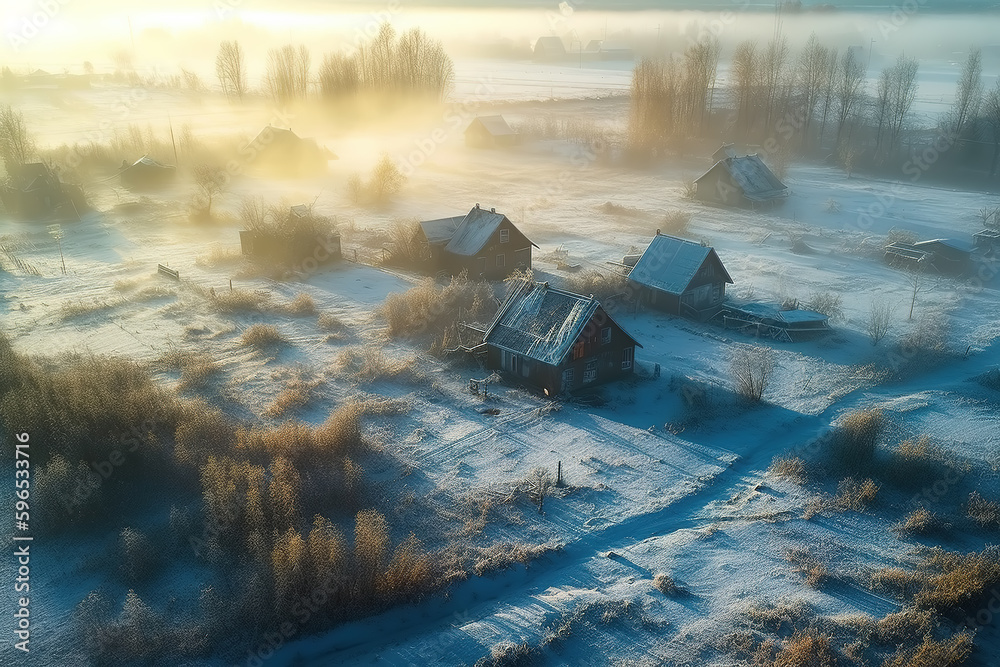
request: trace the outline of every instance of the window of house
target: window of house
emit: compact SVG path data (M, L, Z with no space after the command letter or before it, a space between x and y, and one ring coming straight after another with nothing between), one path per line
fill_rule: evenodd
M601 332L601 343L604 345L611 343L611 333L612 335L611 327L604 327Z
M510 233L508 229L501 229L499 233L500 243L505 243L509 242L509 235Z
M498 254L496 257L496 264L497 268L505 268L505 254Z
M596 359L586 362L583 378L583 383L589 383L594 381L597 379L598 369L598 361Z
M575 369L569 368L563 371L562 377L562 381L563 389L567 389L571 387L575 379Z
M572 360L577 360L582 358L585 354L586 345L585 341L581 340L574 345L572 352Z
M634 347L624 348L622 355L622 364L621 366L622 370L627 370L632 368L634 360Z

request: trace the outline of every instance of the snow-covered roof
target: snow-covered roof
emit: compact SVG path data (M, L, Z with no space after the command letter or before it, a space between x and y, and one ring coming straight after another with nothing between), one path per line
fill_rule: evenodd
M733 282L712 247L702 245L688 240L666 235L658 234L651 242L632 270L629 277L633 282L671 294L680 295L685 291L701 267L710 256L714 255L722 269L726 282Z
M477 204L464 219L457 229L446 248L448 252L459 255L466 256L474 255L480 251L505 218L503 214L497 213L495 209L487 210L480 208Z
M428 242L432 244L437 244L449 242L466 216L452 217L420 222L420 225Z
M741 157L728 157L718 162L707 172L695 181L699 182L718 168L722 168L726 170L747 199L754 201L764 201L787 195L787 188L770 170L757 155L749 155Z
M491 136L504 136L515 135L516 133L501 115L480 116L474 120L470 128L478 122Z
M777 305L764 303L750 303L739 306L736 310L763 318L790 324L806 324L811 323L822 324L828 321L829 317L819 312L808 310L781 310Z
M135 167L142 168L149 167L163 169L174 169L173 166L163 164L145 155L144 155L133 163L130 167Z
M553 288L546 283L535 283L526 281L515 287L484 337L486 344L505 349L549 365L560 365L600 305L596 299Z
M957 239L932 239L918 242L912 245L917 248L923 248L935 245L940 245L962 252L971 252L973 248L969 244Z

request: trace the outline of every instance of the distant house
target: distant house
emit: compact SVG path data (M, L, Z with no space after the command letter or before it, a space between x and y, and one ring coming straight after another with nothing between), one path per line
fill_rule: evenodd
M959 275L969 270L973 248L964 242L952 239L934 239L915 243L893 242L884 247L885 259L890 265L902 268L926 270L947 275Z
M14 185L2 188L2 199L5 206L9 211L27 218L40 219L57 215L62 207L84 206L82 193L78 188L62 183L56 173L43 163L28 163L17 168L13 176ZM74 218L78 214L74 209Z
M341 234L329 224L329 219L319 216L315 216L309 206L299 205L291 207L284 220L254 229L240 231L241 250L243 255L274 264L303 265L313 261L318 266L330 261L340 259L342 255Z
M551 396L628 377L633 373L635 348L642 346L608 314L595 298L552 288L548 284L524 281L512 288L493 323L487 330L483 340L487 350L487 368L504 372L542 390Z
M436 270L453 275L466 271L469 277L490 280L501 280L509 276L516 269L531 269L531 248L536 246L504 215L493 209L485 210L477 204L467 215L420 222L420 230L428 247L430 259Z
M717 314L725 298L726 285L734 283L714 248L676 237L660 234L659 230L632 269L629 275L629 281L636 289L640 303L673 314L705 320Z
M720 160L709 170L695 181L696 187L696 198L702 202L721 204L729 206L746 206L753 207L778 201L787 196L788 189L771 171L756 154L740 157L726 157Z
M164 186L174 181L176 176L176 167L171 165L165 165L144 155L130 166L123 160L120 175L122 186L132 189L150 189Z
M241 156L253 167L260 168L278 175L299 176L317 174L325 172L329 161L338 159L336 155L323 146L318 145L314 139L301 138L290 129L277 128L269 125L258 133L256 137L240 150Z
M480 148L495 148L515 145L518 141L518 136L503 117L499 115L476 117L465 131L466 144L471 147Z
M634 52L632 48L622 44L616 44L602 40L591 40L583 50L581 54L581 58L591 61L629 61L634 60Z
M561 38L557 36L545 36L538 38L533 49L533 56L535 61L545 61L562 60L567 57L567 52L564 44Z

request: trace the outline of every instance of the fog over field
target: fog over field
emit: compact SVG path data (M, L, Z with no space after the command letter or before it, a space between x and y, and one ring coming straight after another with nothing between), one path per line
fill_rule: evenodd
M634 665L932 667L998 664L1000 565L1000 300L1000 16L992 2L477 2L198 1L6 0L0 10L0 422L5 557L1 566L2 665Z

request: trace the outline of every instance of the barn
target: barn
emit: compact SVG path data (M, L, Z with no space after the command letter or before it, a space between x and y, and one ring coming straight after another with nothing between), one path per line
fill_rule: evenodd
M487 368L505 373L552 396L629 377L633 374L635 348L642 346L610 316L596 299L554 288L545 283L522 281L511 289L497 316L485 333L484 340L487 350Z
M708 203L755 208L764 205L773 204L787 197L788 189L771 171L757 155L749 155L741 157L728 156L715 163L713 167L695 181L697 200Z
M467 146L475 148L495 148L512 146L518 143L518 135L501 115L476 117L465 131L465 138Z
M714 248L691 241L662 234L657 229L657 234L638 260L628 276L641 304L666 312L702 320L709 319L718 313L725 298L726 285L734 283Z
M490 280L502 280L516 270L531 269L533 243L504 215L492 208L487 210L477 205L466 215L420 222L420 229L434 270L456 276L465 271L469 277Z

